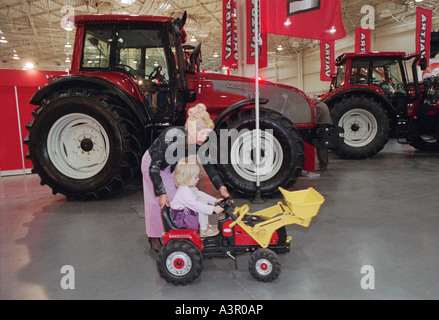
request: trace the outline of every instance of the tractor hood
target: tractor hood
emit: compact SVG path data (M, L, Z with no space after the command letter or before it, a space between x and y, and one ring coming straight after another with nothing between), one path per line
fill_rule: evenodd
M251 78L232 76L216 73L197 73L195 74L187 74L189 84L189 88L195 90L197 95L197 103L204 103L210 108L223 110L229 106L245 99L255 98L255 80ZM314 108L305 93L294 87L261 80L259 84L260 98L269 100L263 107L272 109L281 113L292 121L298 127L305 127L314 124Z

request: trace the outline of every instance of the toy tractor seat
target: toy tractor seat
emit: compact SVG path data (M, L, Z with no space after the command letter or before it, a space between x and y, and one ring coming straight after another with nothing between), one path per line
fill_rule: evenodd
M179 229L174 223L171 218L170 213L170 207L166 206L162 209L161 213L164 227L164 228L166 232L173 230Z

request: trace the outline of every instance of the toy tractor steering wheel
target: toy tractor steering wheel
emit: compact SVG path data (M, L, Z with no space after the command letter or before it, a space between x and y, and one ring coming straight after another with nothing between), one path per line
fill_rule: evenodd
M227 197L229 198L225 198L219 201L216 205L221 207L223 208L225 213L234 221L238 218L233 212L230 208L234 209L235 207L233 200L231 197Z

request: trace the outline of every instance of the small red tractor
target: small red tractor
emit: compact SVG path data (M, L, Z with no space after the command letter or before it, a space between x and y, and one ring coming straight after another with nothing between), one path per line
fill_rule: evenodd
M162 215L165 229L163 245L157 258L157 268L161 277L173 285L186 285L198 278L203 268L203 258L232 258L237 269L236 255L251 254L248 264L249 273L258 281L271 282L278 278L281 272L281 265L278 258L278 254L289 253L292 237L287 235L285 226L295 224L305 227L310 225L312 218L316 216L325 199L322 195L312 188L292 192L279 188L284 198L285 204L280 202L276 205L254 213L249 213L249 206L235 207L230 198L224 199L218 204L225 209L225 218L218 221L219 234L211 237L201 238L198 230L178 229L174 224L170 216L168 207L163 208Z
M418 65L422 71L426 69L426 59L416 55L409 55L399 52L372 52L368 53L345 53L336 59L337 73L333 78L329 92L324 97L324 101L330 109L333 123L343 128L344 141L333 151L342 158L362 159L373 156L383 148L390 138L395 138L401 143L407 143L419 150L439 152L439 78L432 76L421 81L419 76Z
M29 148L28 158L33 162L33 171L41 176L41 184L50 186L54 193L64 194L67 198L96 199L117 193L138 174L142 155L154 140L167 126L184 125L188 108L198 103L204 103L215 120L216 132L237 132L236 138L220 139L228 152L228 158L216 163L218 170L231 190L247 196L255 195L255 144L245 142L248 135L245 131L255 129L255 79L201 72L201 43L195 48L184 44L187 38L184 27L187 16L185 12L181 18L121 15L93 15L75 16L76 36L70 73L49 83L34 94L30 103L38 106L33 113L33 118L27 126L29 133L25 141ZM305 160L306 142L329 140L331 126L316 126L314 107L304 93L293 87L260 81L260 129L267 134L261 136L261 160L260 191L262 196L268 196L277 191L278 185L286 188L294 184L305 163L314 163L314 158Z

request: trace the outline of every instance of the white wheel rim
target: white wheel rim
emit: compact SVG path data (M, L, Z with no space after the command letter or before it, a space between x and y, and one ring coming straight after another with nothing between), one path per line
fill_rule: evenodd
M192 267L192 261L188 254L184 252L180 251L177 251L172 253L167 257L166 262L166 267L167 269L172 275L177 276L183 276L187 275L190 271Z
M256 154L255 150L256 146L256 130L246 132L233 141L231 149L231 163L236 173L246 180L254 182L256 181ZM260 173L260 181L263 182L268 180L277 174L281 167L283 162L283 153L282 148L278 140L271 134L265 131L260 131L261 150Z
M64 175L74 179L86 179L92 177L101 171L107 162L110 152L110 148L108 136L103 127L93 118L87 115L78 113L73 113L64 116L57 120L52 127L49 132L47 140L48 152L49 157L54 166Z
M378 130L378 124L375 118L369 111L362 109L352 109L344 114L340 120L338 125L344 129L344 142L348 145L354 147L363 147L367 145L373 141L377 134Z
M269 260L265 259L260 259L256 261L255 267L256 271L261 275L265 276L270 274L271 273L273 269L273 265L272 264Z

